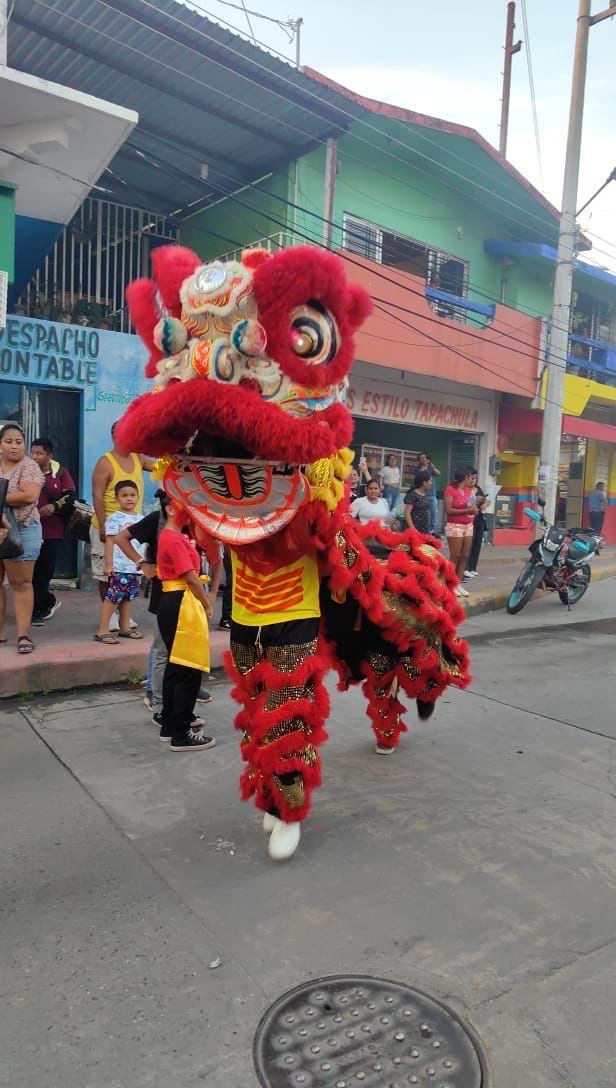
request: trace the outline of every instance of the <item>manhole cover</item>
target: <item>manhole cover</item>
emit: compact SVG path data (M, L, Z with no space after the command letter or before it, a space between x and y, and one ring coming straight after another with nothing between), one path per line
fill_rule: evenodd
M433 1088L486 1088L483 1059L469 1031L454 1013L441 1003L410 987L378 978L357 976L333 976L305 983L282 995L263 1017L255 1034L254 1057L258 1079L265 1088L406 1088L410 1085L429 1085Z

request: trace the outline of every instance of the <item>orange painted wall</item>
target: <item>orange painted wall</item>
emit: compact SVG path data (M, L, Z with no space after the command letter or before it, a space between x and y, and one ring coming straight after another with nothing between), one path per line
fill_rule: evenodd
M425 282L421 278L368 261L353 254L345 258L349 280L362 284L371 294L376 310L356 337L356 358L364 362L413 373L428 375L460 383L523 395L530 398L535 397L541 339L541 320L505 306L497 305L495 318L490 325L482 329L437 316L428 304L424 294Z

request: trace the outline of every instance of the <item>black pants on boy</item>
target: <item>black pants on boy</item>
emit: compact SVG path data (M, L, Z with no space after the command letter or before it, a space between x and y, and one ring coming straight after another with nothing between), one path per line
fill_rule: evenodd
M55 604L56 599L49 589L50 582L53 576L59 550L62 543L62 539L43 540L39 555L34 567L32 583L33 583L34 601L33 614L38 615L44 615Z
M185 737L191 725L195 703L200 689L202 673L199 669L173 663L168 659L164 674L162 694L163 698L162 719L173 739ZM157 618L159 629L167 650L171 654L177 627L180 608L184 591L162 592L158 609Z

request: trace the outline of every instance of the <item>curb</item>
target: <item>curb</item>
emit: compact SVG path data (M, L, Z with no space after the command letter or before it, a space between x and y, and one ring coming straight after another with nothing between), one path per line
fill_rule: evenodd
M103 648L90 644L86 653L84 645L57 644L52 655L43 660L37 659L35 655L23 657L5 647L1 652L2 680L1 699L38 693L48 693L130 682L127 674L145 676L150 642L148 638L137 646L129 644L120 648ZM487 592L476 592L463 604L466 619L505 608L512 586L508 587ZM225 632L212 631L210 637L211 671L221 671L225 652L229 646L229 638ZM593 582L616 576L616 560L593 568Z
M120 647L100 647L94 644L86 650L83 644L59 644L41 660L35 655L20 655L7 647L2 649L0 704L6 698L35 694L57 692L123 683L131 687L131 677L146 676L151 639L147 638L137 645L129 643ZM224 655L229 646L229 638L225 633L216 631L210 634L211 671L222 669ZM140 681L133 687L140 688Z

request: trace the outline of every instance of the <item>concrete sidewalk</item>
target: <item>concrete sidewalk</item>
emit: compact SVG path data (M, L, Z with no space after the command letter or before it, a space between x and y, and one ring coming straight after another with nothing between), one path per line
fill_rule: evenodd
M133 616L144 635L144 640L122 640L116 645L107 645L95 642L93 637L97 629L100 604L97 593L74 590L54 591L62 606L44 627L33 627L30 632L36 647L31 655L19 655L16 651L15 627L11 619L7 625L7 643L0 646L0 698L28 693L58 691L125 682L128 688L137 684L146 676L148 655L155 626L155 617L147 612L147 602L140 598L134 603ZM220 613L219 599L210 633L212 668L222 667L224 653L229 643L228 632L217 630Z
M7 626L7 644L0 646L0 698L26 693L58 691L114 683L133 685L145 676L149 649L155 620L147 611L147 603L142 598L135 602L133 614L145 636L143 641L124 640L118 645L103 645L92 641L98 622L99 601L96 592L66 590L57 592L62 607L45 627L31 629L36 648L32 655L18 655L15 648L15 630L11 619ZM466 584L471 596L463 601L468 617L503 608L528 552L526 548L486 548L482 552L479 577ZM220 669L229 643L229 633L217 630L222 602L218 597L211 629L211 669ZM616 547L606 549L593 563L593 581L616 576Z

